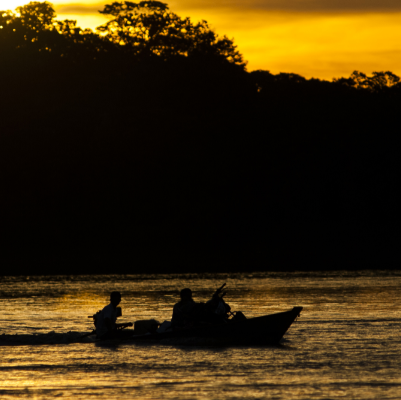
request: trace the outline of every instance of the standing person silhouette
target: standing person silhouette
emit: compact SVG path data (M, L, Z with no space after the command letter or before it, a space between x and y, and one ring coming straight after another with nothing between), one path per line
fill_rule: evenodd
M97 338L102 340L111 339L122 338L126 338L133 335L133 331L129 330L123 332L121 329L128 326L133 326L133 323L117 324L116 322L117 318L121 315L121 309L116 307L121 303L121 293L117 291L113 291L110 295L110 303L106 306L96 315L95 320L96 332Z

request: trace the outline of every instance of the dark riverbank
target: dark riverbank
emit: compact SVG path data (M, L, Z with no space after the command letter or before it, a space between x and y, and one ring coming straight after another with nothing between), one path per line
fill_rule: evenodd
M234 97L231 92L233 82L218 82L224 87L216 88L217 76L203 76L203 82L197 90L188 88L174 72L161 69L153 75L166 74L158 86L149 88L154 83L152 75L112 84L101 84L103 75L87 74L82 77L53 76L51 81L39 73L13 82L2 102L1 169L2 188L3 264L23 273L48 273L56 265L64 265L62 272L67 274L72 264L79 266L76 272L107 272L110 264L121 272L147 271L158 272L203 270L233 268L324 268L380 266L384 259L387 267L394 265L399 228L400 139L395 101L388 96L340 89L337 93L302 90L295 84L289 88L267 88L268 95L240 93Z
M364 88L351 79L332 82L305 79L293 74L272 75L266 71L248 72L241 66L205 54L161 60L155 57L140 60L118 53L95 60L33 55L19 51L1 65L0 74L2 78L0 151L2 244L1 259L3 274L179 272L303 269L398 268L400 264L400 145L399 124L400 84L390 87L386 83Z

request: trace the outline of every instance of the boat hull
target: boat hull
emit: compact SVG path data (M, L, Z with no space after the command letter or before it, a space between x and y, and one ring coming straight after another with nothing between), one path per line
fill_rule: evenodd
M181 330L169 331L162 333L158 333L134 336L128 340L135 341L162 341L172 339L184 340L193 339L199 339L198 343L225 345L263 345L278 344L291 325L300 314L302 307L294 307L292 310L284 312L238 321L232 320L226 323L217 325L199 325L195 327Z

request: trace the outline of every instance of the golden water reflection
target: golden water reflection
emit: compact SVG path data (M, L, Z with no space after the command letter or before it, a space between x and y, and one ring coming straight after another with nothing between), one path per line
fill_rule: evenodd
M90 324L86 317L107 303L109 290L119 289L123 294L123 318L142 319L151 317L161 320L170 318L173 304L177 301L180 287L192 287L196 301L205 301L220 284L227 281L227 300L233 309L241 309L249 317L288 309L295 305L305 306L301 316L288 332L282 345L277 347L205 348L166 344L105 346L92 343L0 347L0 395L6 399L35 398L87 398L112 399L145 398L186 399L213 398L225 399L240 398L324 399L349 398L401 398L401 341L400 336L401 274L389 272L344 273L340 272L330 274L280 273L233 274L165 277L99 277L43 279L27 284L21 280L2 282L0 334L9 332L15 323L19 324L18 331L33 335L41 332L78 330L85 333ZM10 299L6 293L19 293L19 297ZM24 289L29 297L23 297Z

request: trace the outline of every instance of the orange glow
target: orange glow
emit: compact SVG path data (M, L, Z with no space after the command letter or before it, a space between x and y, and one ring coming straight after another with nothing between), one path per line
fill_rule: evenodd
M322 12L318 13L255 9L243 3L240 10L235 4L240 4L233 1L231 7L213 7L207 1L203 3L196 0L175 0L170 2L166 0L172 11L183 17L189 16L194 21L207 20L212 28L221 36L226 35L233 40L248 63L248 70L263 69L273 73L286 72L293 72L309 78L313 77L330 80L335 77L348 76L355 70L366 72L389 70L401 76L401 28L401 12L364 13L362 9L359 13ZM75 19L82 28L95 28L108 20L96 11L112 1L87 0L79 2L64 0L53 1L59 19ZM21 5L18 0L1 0L9 7Z
M0 4L0 10L13 10L17 7L26 4L27 2L16 0L2 0Z

